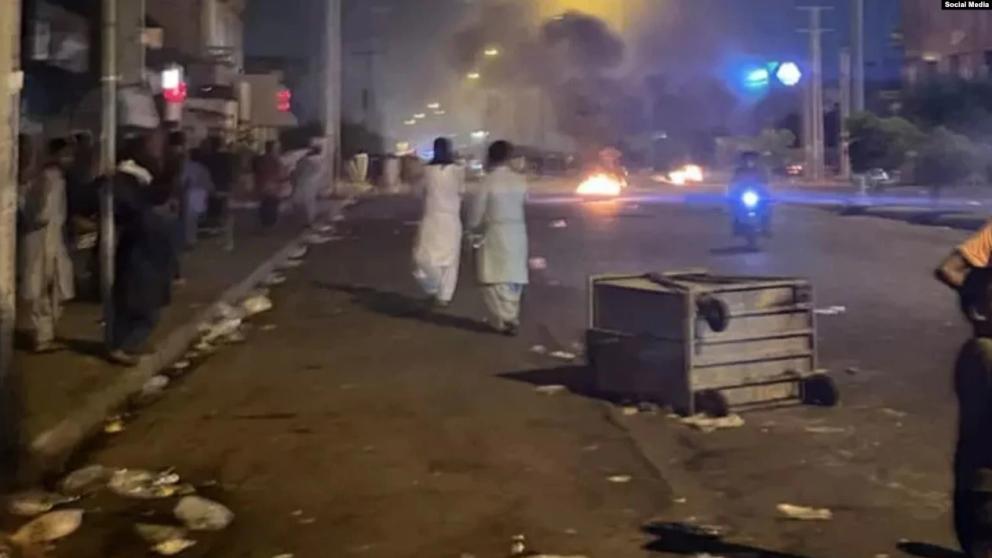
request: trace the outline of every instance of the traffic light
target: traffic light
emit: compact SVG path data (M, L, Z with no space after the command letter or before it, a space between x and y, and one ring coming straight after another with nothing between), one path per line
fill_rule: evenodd
M281 112L289 112L291 109L291 104L292 94L290 90L285 88L278 91L276 95L276 108Z
M162 96L168 102L177 104L182 103L186 100L188 92L188 88L184 79L182 67L177 66L170 66L163 70L161 76Z

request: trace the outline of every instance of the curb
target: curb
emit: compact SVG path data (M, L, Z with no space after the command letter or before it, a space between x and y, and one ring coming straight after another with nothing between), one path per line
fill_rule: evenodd
M60 471L72 455L83 443L100 431L107 418L126 404L131 397L140 392L147 380L156 375L182 357L193 342L201 335L200 324L211 321L217 314L220 305L236 303L263 282L271 272L275 271L304 241L308 233L304 232L292 240L261 264L244 279L227 289L211 304L182 325L172 331L158 346L155 352L145 357L138 366L125 372L113 383L88 397L56 425L33 438L26 449L21 477L25 481L41 479L45 474Z

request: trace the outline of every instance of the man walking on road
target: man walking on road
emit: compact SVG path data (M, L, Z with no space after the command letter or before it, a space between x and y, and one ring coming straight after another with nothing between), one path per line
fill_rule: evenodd
M469 220L470 228L481 233L481 243L477 256L477 273L482 287L484 300L494 320L496 329L505 335L514 336L519 332L521 302L524 289L528 281L528 240L524 210L527 194L527 185L524 178L508 167L512 156L512 145L505 141L496 141L490 147L488 153L489 173L476 194Z
M73 156L69 143L62 138L50 141L47 153L48 161L38 176L26 179L22 185L20 200L20 228L19 267L20 281L18 291L21 329L29 333L35 352L49 352L63 347L55 342L55 326L62 313L62 303L74 297L74 275L66 244L64 230L67 214L65 170L72 164Z
M450 141L445 138L438 138L434 143L434 156L426 171L426 187L423 216L420 223L414 250L414 275L424 292L429 295L436 306L445 307L449 305L454 295L458 279L462 237L461 202L464 191L465 169L455 164Z
M280 201L283 186L288 179L286 171L279 157L278 144L274 141L268 141L265 146L265 153L254 160L255 188L259 198L259 218L263 228L272 228L278 220Z

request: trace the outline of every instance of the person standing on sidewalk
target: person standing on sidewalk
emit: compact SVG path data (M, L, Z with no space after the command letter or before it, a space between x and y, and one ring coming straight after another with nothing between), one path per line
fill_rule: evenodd
M469 222L471 229L481 234L477 257L477 274L482 287L484 300L494 320L497 331L509 336L515 336L519 332L521 299L528 280L528 241L524 207L527 196L527 185L525 179L508 167L513 151L511 144L503 140L492 143L488 151L488 173L473 201Z
M214 187L210 173L206 166L200 162L199 157L191 155L188 149L185 133L179 132L174 132L170 139L170 153L171 163L177 176L176 194L178 198L180 211L180 235L182 248L189 250L195 245L198 239L199 221L206 212L209 196L213 193Z
M120 151L120 164L113 178L114 198L114 216L119 241L115 254L115 276L113 295L113 315L109 322L109 361L126 366L137 366L144 346L157 324L161 308L168 304L171 296L170 288L174 273L172 247L173 231L154 208L162 203L167 188L161 185L162 178L154 175L159 167L159 159L152 143L146 135L127 139Z
M58 138L50 141L47 152L47 162L38 175L23 181L19 207L20 213L19 223L20 237L19 255L18 316L22 329L30 336L35 352L48 352L65 348L55 341L55 326L61 315L63 302L74 297L74 275L66 244L65 228L67 212L65 171L72 165L73 155L68 140Z
M465 170L460 166L455 164L453 151L449 139L437 138L434 143L434 155L425 172L426 186L424 209L417 236L413 256L415 278L424 292L431 297L431 302L438 307L445 307L449 305L455 293L458 278L462 236L461 203L464 192Z
M280 202L283 186L288 178L286 170L281 161L279 155L278 144L274 141L268 141L265 146L265 153L257 158L254 163L255 185L256 191L259 198L259 216L260 222L264 228L272 228L278 220Z
M295 190L296 202L302 211L307 228L312 228L316 225L319 214L319 198L325 174L321 146L315 145L310 147L297 164L292 174Z

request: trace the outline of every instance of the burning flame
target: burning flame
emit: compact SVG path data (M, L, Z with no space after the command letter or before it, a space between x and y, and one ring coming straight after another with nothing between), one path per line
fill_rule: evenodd
M594 174L579 184L576 193L582 196L619 196L624 186L622 182L605 174Z
M699 166L690 164L669 173L669 179L673 184L681 186L690 183L699 183L703 181L703 169Z

